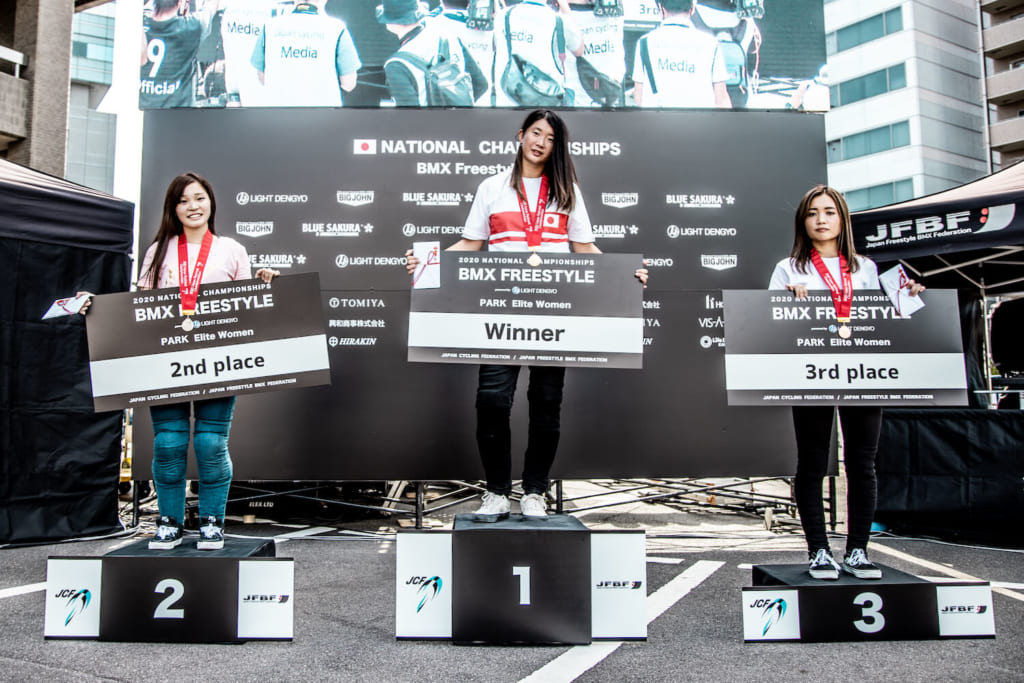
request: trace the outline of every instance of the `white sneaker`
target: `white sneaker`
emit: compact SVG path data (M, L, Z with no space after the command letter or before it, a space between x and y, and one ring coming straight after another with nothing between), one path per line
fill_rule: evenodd
M475 514L477 515L498 518L503 518L508 516L510 511L510 506L509 497L488 491L483 494L482 503Z
M520 504L522 515L530 517L543 517L547 516L547 503L543 496L535 493L525 494L521 499Z

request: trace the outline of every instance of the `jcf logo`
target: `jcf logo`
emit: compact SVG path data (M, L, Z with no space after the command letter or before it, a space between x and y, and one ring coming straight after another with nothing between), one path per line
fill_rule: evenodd
M87 589L63 589L57 592L54 596L56 598L68 598L66 605L68 612L64 624L66 626L78 615L82 613L91 603L91 592Z
M762 636L766 635L772 627L779 623L784 616L787 608L786 602L783 598L772 599L768 598L754 600L749 607L756 608L763 607L761 614L763 625Z
M435 598L440 594L443 583L441 578L435 575L430 577L422 576L415 576L410 578L405 584L419 587L417 594L420 598L415 612L419 613L426 604Z

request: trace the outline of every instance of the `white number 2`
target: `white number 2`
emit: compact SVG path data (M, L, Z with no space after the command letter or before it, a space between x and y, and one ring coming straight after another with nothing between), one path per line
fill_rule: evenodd
M854 626L860 631L864 633L876 633L882 630L885 624L885 619L880 610L883 605L881 597L874 593L866 592L858 595L854 600L854 604L862 607L862 619L854 622Z
M184 586L182 582L176 579L163 579L156 585L154 593L170 593L159 604L154 612L154 619L184 619L184 610L181 608L170 609L174 604L184 596Z
M513 575L519 577L519 605L531 605L530 586L530 566L513 566L512 571Z

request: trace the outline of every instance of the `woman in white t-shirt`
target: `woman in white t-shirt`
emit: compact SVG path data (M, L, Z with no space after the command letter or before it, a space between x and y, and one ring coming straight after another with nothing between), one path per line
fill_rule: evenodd
M527 115L518 134L520 144L512 169L485 179L478 188L460 240L447 249L451 251L481 251L485 246L491 251L522 252L601 253L594 242L592 227L577 182L575 168L568 149L568 131L560 116L549 110L536 110ZM510 412L521 365L481 365L476 399L477 421L476 435L488 487L477 515L489 521L507 517L510 511L511 475ZM565 368L556 366L530 366L529 399L529 435L522 476L523 497L519 503L524 516L546 516L545 494L549 485L548 474L556 453L560 432L560 414ZM420 261L407 250L407 271L412 274ZM634 275L646 285L647 269L638 269Z
M223 548L224 511L232 476L232 465L227 448L235 396L150 406L154 438L152 471L160 515L156 534L149 544L149 549L172 549L182 542L185 510L186 461L190 437L190 415L194 414L194 432L191 439L199 476L199 514L201 526L197 549L210 550ZM194 309L195 298L189 303L190 293L201 284L253 278L246 249L232 238L215 235L216 202L211 184L196 173L182 173L171 181L165 196L161 225L143 260L138 281L138 289L180 287L183 310ZM261 267L254 276L268 282L280 273ZM193 327L187 315L180 324L186 332Z
M851 297L853 291L879 289L878 272L875 263L855 252L849 209L842 194L830 186L818 185L806 193L796 211L794 241L790 256L776 264L768 289L792 291L798 300L807 297L809 290L830 290L838 306ZM882 571L868 560L866 550L877 499L875 461L881 425L882 408L842 405L838 409L844 441L844 464L848 480L848 535L842 570L860 579L880 579ZM794 406L792 410L798 456L794 493L809 552L809 573L815 579L838 579L840 568L831 553L827 536L822 498L822 481L826 477L835 406ZM923 286L912 281L907 285L913 296L923 290ZM838 315L840 336L847 316Z

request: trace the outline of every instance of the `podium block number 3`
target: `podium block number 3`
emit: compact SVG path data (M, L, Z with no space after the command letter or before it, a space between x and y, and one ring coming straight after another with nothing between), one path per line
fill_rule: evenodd
M180 608L172 608L172 606L182 598L184 594L184 586L182 582L176 579L163 579L155 586L154 593L169 593L158 605L153 615L154 619L184 619L184 609Z
M530 566L513 566L512 571L513 575L519 577L519 605L531 605L530 584Z
M853 602L857 605L862 607L861 613L863 618L854 622L854 626L860 631L864 633L876 633L882 630L885 625L885 619L881 612L882 604L882 599L878 594L870 592L866 592L857 595Z

